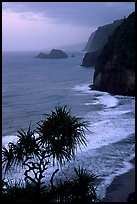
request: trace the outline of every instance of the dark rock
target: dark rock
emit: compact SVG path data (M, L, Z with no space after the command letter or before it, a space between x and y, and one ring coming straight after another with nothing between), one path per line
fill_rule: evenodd
M121 20L115 20L113 23L104 25L99 27L98 28L97 30L93 32L89 38L89 39L83 51L89 52L91 52L89 53L94 52L104 47L104 46L108 41L109 37L113 34L114 31L117 27L118 26L122 23L123 19L119 19Z
M61 50L58 50L54 49L50 51L52 52L49 53L49 58L67 58L68 57L66 53Z
M98 59L98 58L102 51L102 49L101 49L99 50L98 50L94 52L90 53L86 53L84 57L82 62L82 66L86 67L90 67L95 65Z
M40 52L35 58L45 59L48 58L48 54L47 54Z
M101 91L105 91L114 94L125 95L129 95L134 96L135 94L135 12L134 12L127 17L129 18L124 19L120 26L118 26L111 37L101 53L95 66L95 71L93 81L93 88Z
M48 54L46 54L41 52L34 58L47 59L54 59L67 58L68 57L66 53L61 50L58 50L55 49L51 50L52 51Z
M135 192L131 192L133 193L130 193L127 199L127 202L135 202Z
M98 29L94 32L91 35L86 45L86 46L83 51L87 51L83 59L82 66L87 67L95 66L96 63L100 54L103 49L103 48L108 41L110 36L111 36L116 28L122 23L123 19L119 20L115 20L113 23L98 27Z

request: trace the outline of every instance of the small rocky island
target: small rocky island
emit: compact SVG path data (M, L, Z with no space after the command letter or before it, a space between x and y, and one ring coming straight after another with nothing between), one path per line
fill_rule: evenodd
M53 48L49 54L48 54L41 52L34 58L47 59L56 59L67 58L68 57L66 53L61 50L54 49Z

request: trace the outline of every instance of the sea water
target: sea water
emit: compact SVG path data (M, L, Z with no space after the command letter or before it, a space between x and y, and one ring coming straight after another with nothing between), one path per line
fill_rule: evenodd
M83 120L88 122L88 128L85 132L87 141L87 146L82 146L78 149L76 159L66 164L58 174L58 178L62 178L66 175L71 178L73 175L74 167L82 166L87 169L88 172L97 175L98 179L97 186L97 193L100 199L101 199L105 196L106 188L112 181L114 177L128 171L134 166L128 161L135 156L135 97L112 95L106 92L94 91L89 90L89 85L93 83L94 67L86 68L81 67L83 56L83 52L67 52L69 58L61 59L38 59L34 57L39 53L37 52L3 52L2 55L2 142L3 146L8 144L11 141L16 141L17 131L21 129L27 130L30 124L35 129L39 121L44 118L44 114L49 113L58 105L67 105L68 109L71 109L72 114L83 118ZM8 175L10 179L19 179L23 177L21 169L18 169L16 174ZM45 176L49 178L53 169L51 166ZM73 53L74 57L71 57Z

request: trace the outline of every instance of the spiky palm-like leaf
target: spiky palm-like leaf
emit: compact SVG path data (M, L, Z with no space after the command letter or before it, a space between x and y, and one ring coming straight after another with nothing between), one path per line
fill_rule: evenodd
M11 169L9 168L14 165L14 167L17 167L18 164L23 164L23 163L26 159L30 159L32 155L33 156L34 156L38 154L38 145L36 139L34 135L34 131L30 131L30 125L29 128L26 132L21 129L22 130L18 131L18 136L17 134L18 139L16 143L15 144L11 142L8 144L8 148L4 147L3 146L2 153L2 158L3 166L6 172Z
M51 189L50 193L51 201L54 202L60 202L79 203L84 203L100 202L100 201L97 196L95 186L94 188L96 176L94 174L90 174L87 170L82 167L78 167L80 168L74 168L75 175L74 176L72 179L67 178L67 180L63 181L61 180L57 181L56 185Z
M2 164L3 168L5 171L6 173L9 169L10 171L10 168L14 162L15 160L14 154L14 150L11 144L10 145L9 143L8 148L4 147L2 149Z
M94 183L97 177L97 176L93 174L89 174L85 168L84 170L84 168L79 166L78 170L75 166L74 170L76 174L76 180L80 183L85 183L89 185L89 184Z
M79 166L79 168L74 168L75 173L76 175L73 181L74 183L74 190L76 198L76 200L78 199L82 200L86 199L89 200L89 198L91 202L99 202L99 200L96 193L94 185L95 185L95 183L97 176L93 174L88 173L87 170L82 167Z
M19 138L17 142L18 149L20 148L22 150L22 154L27 155L33 155L38 153L38 146L35 135L34 136L34 131L31 131L30 126L29 127L28 131L25 132L25 131L21 129L22 130L18 131L18 133L17 137Z
M83 122L81 122L81 119L75 116L72 116L66 106L63 107L57 106L54 111L51 112L51 115L44 115L46 116L45 120L40 121L37 128L40 135L41 142L44 144L47 149L47 152L53 156L53 163L56 159L61 165L65 160L69 161L73 156L74 158L75 154L78 145L82 144L86 145L86 140L85 136L84 129L87 125Z

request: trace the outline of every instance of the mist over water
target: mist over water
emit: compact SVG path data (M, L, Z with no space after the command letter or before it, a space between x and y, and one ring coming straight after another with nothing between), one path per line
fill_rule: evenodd
M76 159L67 164L62 171L69 175L71 177L73 174L73 167L80 165L86 168L89 172L94 173L98 176L98 194L102 199L105 194L105 189L110 183L115 176L127 171L133 167L128 161L134 157L135 151L135 97L111 95L105 92L95 91L89 90L89 86L92 82L94 72L94 68L84 68L80 66L83 57L83 53L75 52L71 52L67 53L69 57L65 59L51 59L43 60L34 58L37 53L35 52L15 52L7 53L3 53L2 68L2 142L4 146L11 141L16 141L16 137L17 131L21 128L26 130L31 122L32 128L36 128L37 122L44 118L43 114L48 113L55 108L56 105L66 105L71 109L71 113L81 117L88 122L88 130L85 130L87 141L87 146L81 146L81 151L79 148L78 150ZM14 177L16 178L22 177L20 168ZM47 178L52 170L52 166L47 173ZM59 172L58 176L63 177L63 173ZM70 57L73 53L75 57Z

